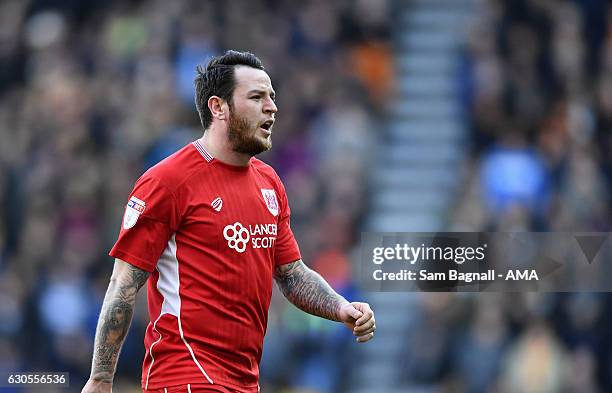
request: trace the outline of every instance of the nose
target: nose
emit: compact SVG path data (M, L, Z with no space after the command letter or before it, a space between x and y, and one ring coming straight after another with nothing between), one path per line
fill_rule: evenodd
M273 114L277 112L279 110L278 109L274 101L269 97L268 97L263 108L264 113Z

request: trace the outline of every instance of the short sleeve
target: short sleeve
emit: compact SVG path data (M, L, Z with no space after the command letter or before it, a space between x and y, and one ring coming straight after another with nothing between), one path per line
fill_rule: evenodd
M158 260L166 247L171 236L176 230L180 221L180 216L176 198L166 186L162 185L158 179L145 174L137 182L127 202L118 239L108 255L121 259L137 267L150 272L154 271Z
M278 184L280 204L280 211L278 227L278 234L275 247L275 264L280 265L290 263L295 261L301 259L299 247L290 226L290 208L284 187L278 179Z

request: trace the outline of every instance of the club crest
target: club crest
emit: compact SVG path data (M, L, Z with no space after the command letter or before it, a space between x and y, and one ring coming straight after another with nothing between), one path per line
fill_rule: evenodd
M136 223L140 215L144 212L145 208L145 202L133 196L132 196L128 202L125 211L123 219L123 228L128 229L132 228Z
M268 209L273 216L277 216L279 212L279 207L275 191L272 189L261 189L262 195Z

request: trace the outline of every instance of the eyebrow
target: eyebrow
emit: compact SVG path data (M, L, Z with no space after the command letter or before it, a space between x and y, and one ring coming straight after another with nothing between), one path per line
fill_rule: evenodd
M250 90L247 94L248 95L255 93L261 94L265 94L266 92L266 90L258 89L252 89L254 90ZM273 97L275 97L275 91L273 90L270 91L270 96Z

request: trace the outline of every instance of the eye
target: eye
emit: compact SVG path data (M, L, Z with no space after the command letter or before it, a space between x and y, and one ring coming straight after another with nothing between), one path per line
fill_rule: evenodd
M254 95L256 96L252 96L251 99L259 99L262 97L259 95Z

